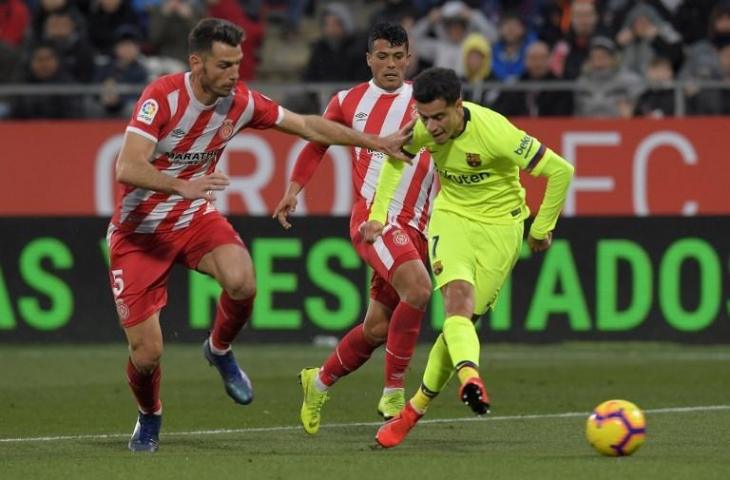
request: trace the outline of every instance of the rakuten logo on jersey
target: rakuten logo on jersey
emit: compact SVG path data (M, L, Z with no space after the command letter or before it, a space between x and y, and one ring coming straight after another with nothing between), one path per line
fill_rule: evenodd
M446 179L452 182L465 185L472 185L479 184L485 181L490 177L489 172L482 172L470 174L456 174L448 171L444 169L436 169L441 178Z

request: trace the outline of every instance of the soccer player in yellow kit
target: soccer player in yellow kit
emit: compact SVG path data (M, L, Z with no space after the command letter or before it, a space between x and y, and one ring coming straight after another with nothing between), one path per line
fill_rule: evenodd
M525 170L534 176L547 177L547 187L541 206L528 234L528 244L532 251L544 251L550 246L552 235L573 174L573 167L557 154L492 110L461 100L461 84L453 70L432 67L415 78L413 94L419 119L414 127L412 139L402 150L413 157L423 148L429 151L435 163L441 184L428 228L430 264L435 278L434 286L442 291L446 315L443 330L431 349L421 386L399 414L380 428L376 436L377 443L386 448L398 445L423 415L431 402L443 389L455 370L460 382L459 397L478 415L489 412L489 398L479 371L480 343L473 322L494 305L500 289L517 260L523 239L523 225L530 212L525 202L525 192L519 180L519 169ZM389 158L381 172L375 200L368 221L362 227L363 237L373 242L382 232L391 198L404 166L403 162Z

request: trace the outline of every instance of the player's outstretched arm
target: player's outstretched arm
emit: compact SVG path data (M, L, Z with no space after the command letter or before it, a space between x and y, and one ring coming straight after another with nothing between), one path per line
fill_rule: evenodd
M289 214L294 212L298 203L297 196L299 193L309 181L321 162L329 146L327 145L309 142L302 150L298 156L291 173L289 186L279 202L271 218L276 218L284 229L290 229L291 225L287 218Z
M380 137L360 132L315 115L300 115L284 109L284 114L277 126L279 130L296 135L314 142L330 145L352 145L379 151L405 161L410 161L410 158L401 151L402 146L410 139L411 130L413 125L410 123L400 130L388 136Z
M552 237L552 233L566 199L571 180L574 173L574 167L560 156L548 149L544 157L532 172L533 175L547 177L547 187L537 215L531 227L528 241L528 245L532 251L543 251L550 247Z
M136 187L168 194L177 194L186 199L194 199L203 198L209 201L215 200L214 192L224 189L229 183L228 177L220 171L191 181L175 178L164 174L157 170L150 162L156 144L147 138L132 132L127 132L116 165L116 177L117 181Z

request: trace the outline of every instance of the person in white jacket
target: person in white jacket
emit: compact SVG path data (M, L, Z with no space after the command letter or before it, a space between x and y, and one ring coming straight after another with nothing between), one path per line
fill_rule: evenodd
M449 68L454 70L458 76L463 76L462 45L468 34L474 32L483 34L491 43L495 41L498 33L496 28L480 11L470 8L461 1L449 1L441 7L432 9L427 16L418 21L411 30L413 47L419 59L432 63L436 67ZM429 36L431 32L435 33L436 38Z

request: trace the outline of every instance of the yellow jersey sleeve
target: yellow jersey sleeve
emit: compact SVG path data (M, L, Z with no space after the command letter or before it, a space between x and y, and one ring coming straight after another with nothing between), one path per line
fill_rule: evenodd
M377 184L375 195L368 220L375 220L385 225L388 221L388 211L393 196L400 182L405 166L404 162L386 155L385 160L380 172ZM416 157L428 137L428 134L422 122L418 120L414 127L411 141L407 144L403 146L402 151L408 156L412 158Z
M494 143L497 155L502 158L506 159L517 165L520 169L528 171L529 173L537 175L534 171L542 168L540 164L545 155L547 149L540 141L515 126L503 116L497 113L492 111L492 118L489 119L490 127L493 132L493 137L500 140Z
M546 190L537 215L531 226L530 235L534 238L539 240L543 239L554 229L567 196L568 189L574 172L574 166L549 149L539 164L539 171L535 172L536 175L547 177L547 183Z

